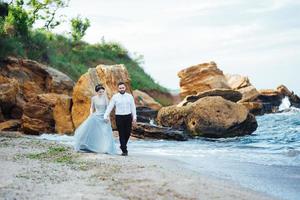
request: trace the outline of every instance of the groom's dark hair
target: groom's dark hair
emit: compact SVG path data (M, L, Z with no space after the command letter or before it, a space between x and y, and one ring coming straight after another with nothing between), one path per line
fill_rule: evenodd
M97 92L101 89L105 90L105 89L101 84L97 84L95 87L95 91Z
M123 83L122 81L118 83L118 86L123 85L125 85L126 86L124 82Z

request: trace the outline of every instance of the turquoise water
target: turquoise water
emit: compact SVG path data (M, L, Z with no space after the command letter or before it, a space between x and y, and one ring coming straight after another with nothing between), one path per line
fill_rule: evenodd
M226 158L232 160L254 163L254 164L273 165L296 166L300 166L300 110L296 109L290 110L292 111L275 114L269 114L257 117L258 124L258 128L252 135L241 137L222 139L216 139L200 138L182 142L172 141L165 141L161 140L157 141L135 141L130 144L132 149L137 152L141 151L147 154L157 154L165 156L177 156L206 157Z
M128 146L130 154L156 156L162 157L168 159L176 160L182 164L189 170L193 170L202 174L231 181L245 187L271 195L280 199L296 200L300 198L300 110L293 108L285 112L281 113L258 116L257 119L259 125L257 130L253 134L248 136L224 139L214 139L200 138L182 142L158 140L142 141L144 140L131 141ZM72 144L72 137L68 136L48 135L43 135L39 137L54 140L59 140L65 143Z
M257 117L258 124L258 128L252 135L241 137L222 139L213 139L201 138L183 142L167 141L135 141L131 143L129 147L133 153L159 156L177 160L184 164L188 169L196 171L202 174L235 182L247 188L262 192L280 199L296 200L300 199L300 109L288 109L290 111L276 114L269 114Z

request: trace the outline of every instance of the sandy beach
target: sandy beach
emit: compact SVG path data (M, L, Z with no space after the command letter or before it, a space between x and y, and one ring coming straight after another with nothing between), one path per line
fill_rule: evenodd
M229 199L272 199L266 195L245 189L232 183L203 176L191 171L188 171L175 161L169 160L164 160L152 157L144 157L136 155L131 155L124 157L117 155L112 155L88 153L75 153L71 147L51 141L35 139L18 134L4 133L0 133L0 195L1 199Z

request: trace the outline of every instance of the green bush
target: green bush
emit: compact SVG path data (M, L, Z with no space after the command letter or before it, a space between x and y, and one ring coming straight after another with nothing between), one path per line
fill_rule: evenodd
M1 37L0 42L1 47L0 52L0 57L4 57L10 55L25 57L30 58L51 66L67 74L75 81L91 67L95 67L99 64L124 64L126 67L131 78L132 88L134 89L149 90L157 90L163 92L169 91L155 82L151 76L147 74L137 61L129 57L127 50L118 43L112 42L108 43L104 42L92 45L84 42L78 42L75 47L71 39L61 35L54 34L44 30L34 30L29 33L26 42L18 37L8 37L10 36Z
M12 33L13 35L21 37L27 37L28 35L30 27L31 29L32 24L30 21L30 19L27 12L20 6L16 5L10 5L9 8L9 12L7 17L6 18L5 22L5 26L9 27L11 25L13 28L14 29Z

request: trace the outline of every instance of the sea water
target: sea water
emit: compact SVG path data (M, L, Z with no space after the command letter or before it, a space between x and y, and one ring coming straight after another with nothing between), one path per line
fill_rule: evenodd
M230 181L250 189L262 192L280 199L296 200L300 199L300 109L293 108L289 108L289 102L285 99L280 107L281 113L271 114L256 117L258 124L257 130L252 134L247 136L241 137L214 139L202 138L192 139L184 142L160 140L139 140L131 141L128 146L130 154L156 156L179 161L188 170L192 170L205 175ZM43 134L38 138L61 141L72 146L73 136L64 136Z

